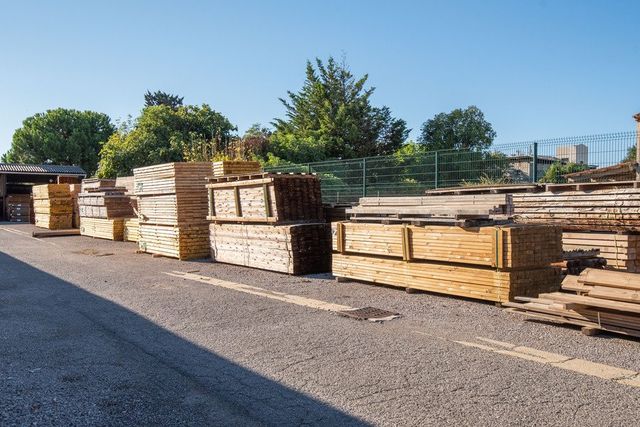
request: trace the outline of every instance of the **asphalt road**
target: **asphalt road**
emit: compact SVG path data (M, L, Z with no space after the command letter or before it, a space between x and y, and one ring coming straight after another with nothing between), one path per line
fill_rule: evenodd
M302 425L549 425L612 426L637 425L640 396L640 341L604 335L589 338L573 328L534 322L486 303L429 294L408 294L400 290L352 282L338 283L328 277L296 277L208 262L185 262L135 253L136 245L74 236L39 240L30 237L31 225L0 224L0 425ZM402 313L401 319L380 323L356 321L311 306L295 296L353 307L373 306ZM229 286L166 274L179 272L225 280Z

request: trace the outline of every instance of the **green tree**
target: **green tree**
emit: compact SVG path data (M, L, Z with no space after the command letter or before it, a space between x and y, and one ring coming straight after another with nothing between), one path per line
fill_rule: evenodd
M366 88L367 74L357 80L344 62L339 64L331 57L324 63L317 58L314 65L308 61L306 68L306 79L301 90L296 93L288 91L288 100L280 99L286 110L286 118L274 120L275 131L272 138L273 154L291 161L302 162L316 161L331 158L348 158L386 154L391 154L403 144L409 133L404 120L393 118L388 107L377 108L371 105L370 100L375 88Z
M627 153L624 159L623 158L623 162L635 162L636 158L637 147L634 145L630 147L629 147L627 151Z
M69 165L79 165L86 171L88 175L92 175L97 169L100 151L103 145L113 133L115 129L108 116L98 112L58 108L34 115L24 120L21 128L17 129L14 133L10 150L2 156L2 161L7 162L39 164L47 163Z
M580 164L572 163L563 164L559 162L555 162L546 170L544 176L538 181L545 183L564 183L568 180L563 176L570 173L579 172L588 169L588 166L584 164Z
M488 148L497 136L490 122L486 121L481 110L475 106L470 106L465 109L455 109L449 113L440 113L423 123L418 140L427 150L465 150L480 151Z
M226 117L205 104L201 106L187 105L174 109L166 105L157 105L144 108L140 116L134 121L123 124L111 137L103 147L98 172L99 177L110 177L131 175L133 168L156 164L177 161L209 161L225 150L236 128Z
M153 92L147 91L144 95L145 103L145 107L164 105L169 107L173 109L177 109L178 107L183 105L183 100L184 98L161 91L157 91Z

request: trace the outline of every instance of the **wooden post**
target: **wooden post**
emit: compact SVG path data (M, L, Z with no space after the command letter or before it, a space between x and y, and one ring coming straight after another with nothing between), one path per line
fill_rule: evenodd
M640 164L640 113L637 114L633 116L636 121L636 163ZM640 171L636 165L636 181L640 181Z

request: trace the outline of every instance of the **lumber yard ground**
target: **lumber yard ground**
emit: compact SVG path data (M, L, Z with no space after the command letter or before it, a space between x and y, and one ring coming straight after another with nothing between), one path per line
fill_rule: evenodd
M0 224L0 425L156 425L314 425L636 425L640 392L640 341L607 335L587 337L575 329L531 322L488 303L427 294L408 294L400 290L352 282L338 283L328 277L296 277L208 262L185 262L135 253L136 245L74 236L38 240L29 236L33 226ZM327 310L331 303L353 307L372 306L401 312L402 318L379 324L345 318Z

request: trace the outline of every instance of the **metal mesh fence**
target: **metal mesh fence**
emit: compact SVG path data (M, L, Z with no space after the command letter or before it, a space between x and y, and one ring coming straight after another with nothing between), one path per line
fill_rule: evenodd
M296 172L317 173L321 178L324 203L351 203L364 196L421 195L425 190L458 186L537 182L582 182L592 180L634 180L635 172L632 166L619 165L630 156L635 157L629 150L636 145L638 134L633 132L625 132L494 145L484 151L447 150L343 160L327 161L268 168L272 172ZM607 167L611 169L603 171L594 169Z

